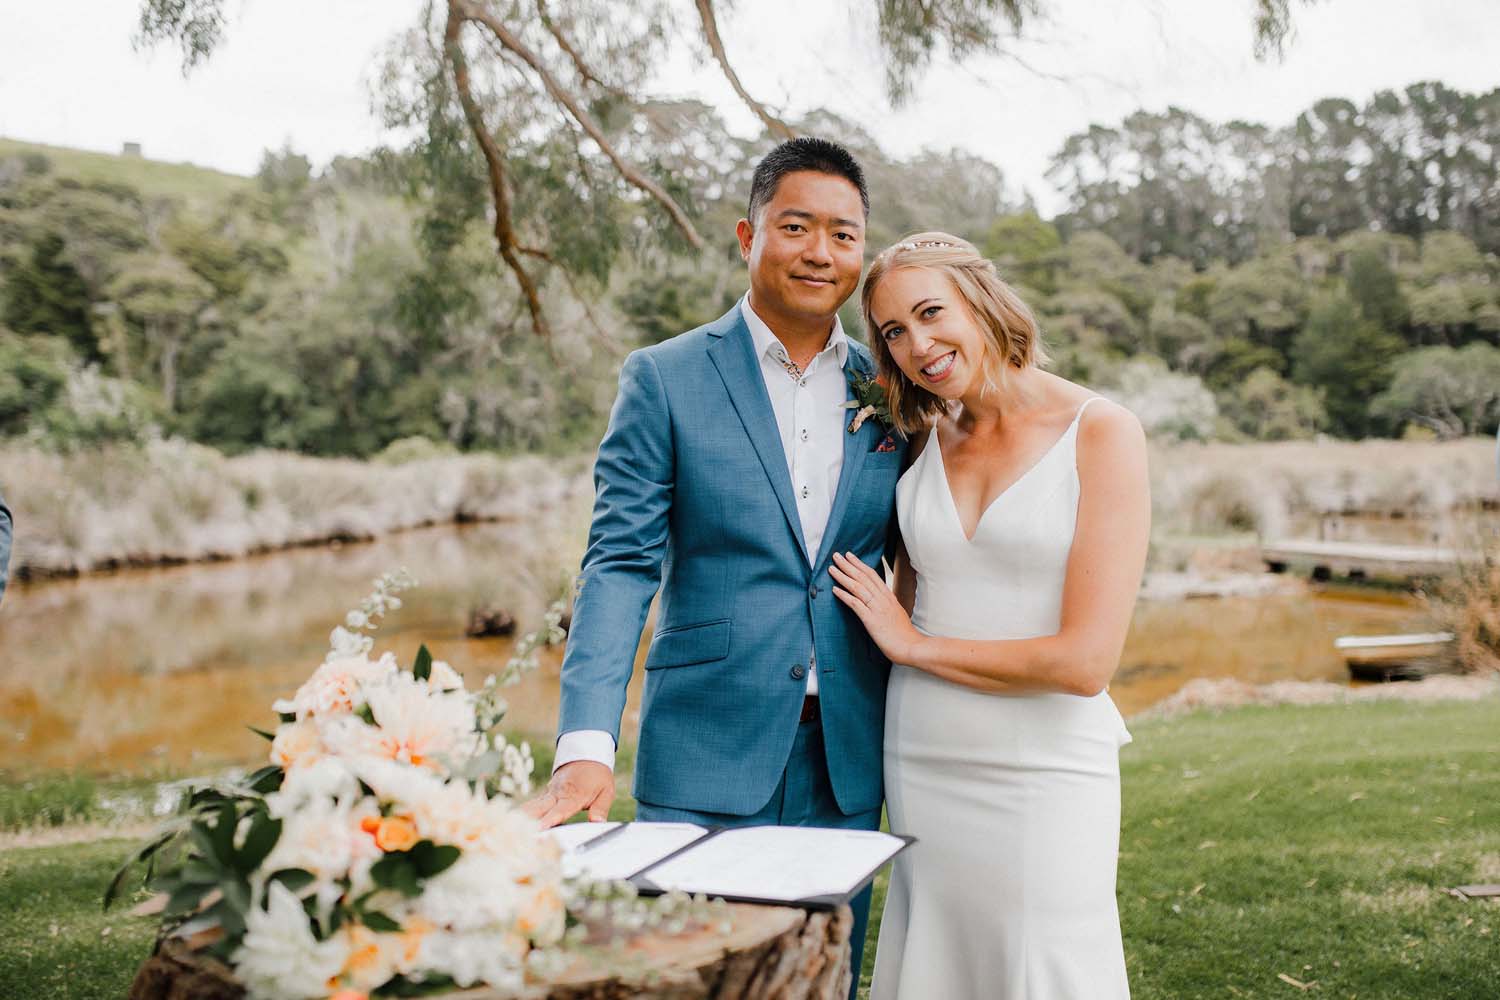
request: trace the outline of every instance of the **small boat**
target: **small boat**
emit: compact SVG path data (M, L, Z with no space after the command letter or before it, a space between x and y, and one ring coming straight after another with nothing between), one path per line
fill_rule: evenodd
M1451 647L1456 636L1450 632L1368 636L1345 636L1335 639L1334 646L1343 658L1352 679L1380 681L1416 679L1451 668Z

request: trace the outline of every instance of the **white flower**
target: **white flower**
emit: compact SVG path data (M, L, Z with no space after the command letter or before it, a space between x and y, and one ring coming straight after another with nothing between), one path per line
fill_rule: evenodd
M431 671L429 677L429 682L434 688L445 691L460 690L464 689L464 679L446 661L434 660L431 665Z
M266 797L272 816L284 817L316 803L331 800L353 800L359 796L358 782L346 762L336 757L322 756L306 765L288 770L279 789Z
M256 905L246 915L247 929L241 945L232 958L237 976L255 1000L312 1000L328 996L328 982L345 964L345 947L336 939L320 942L315 939L302 906L297 897L279 883L271 883L267 897L268 907L264 912Z
M491 931L460 933L433 931L422 938L417 963L420 968L441 971L452 977L457 985L465 988L484 982L499 992L518 992L524 984L524 958L527 946L525 939L517 935Z
M355 632L352 632L342 626L334 627L330 635L330 650L326 657L326 661L330 661L366 656L373 647L373 637Z
M476 731L476 719L473 700L463 692L442 692L403 671L388 677L384 684L365 687L364 693L378 730L381 755L400 762L437 767L443 759L459 760L474 756L481 748L482 738Z
M422 894L414 902L415 911L436 926L458 931L472 931L511 924L523 899L521 889L510 866L494 858L475 854L463 854L452 866L425 882Z
M299 719L311 716L324 716L350 713L366 701L366 689L384 682L399 671L393 654L386 653L378 661L371 661L362 654L332 659L322 664L298 690L291 701L278 701L275 707L278 712L294 712Z
M306 870L314 876L316 887L321 890L349 873L357 860L365 860L380 853L369 836L360 829L360 820L376 812L373 801L367 799L361 804L318 798L302 800L293 811L287 811L288 798L271 803L272 814L283 820L283 826L275 847L263 863L261 870L268 873L290 868Z
M369 623L369 616L361 610L350 610L346 616L345 625L347 629L356 630L365 628Z
M270 761L288 771L317 761L322 755L322 745L317 725L311 718L303 718L295 722L282 724L274 735L269 756Z

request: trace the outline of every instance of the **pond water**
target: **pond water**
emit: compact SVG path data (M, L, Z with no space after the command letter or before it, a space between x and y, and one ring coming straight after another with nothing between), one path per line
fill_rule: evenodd
M376 633L377 650L391 649L407 664L422 641L475 684L508 661L511 639L466 639L465 627L471 607L492 602L513 611L523 632L534 627L581 557L588 498L526 521L438 527L396 534L365 544L290 550L230 562L124 572L12 587L0 615L0 734L4 734L8 772L73 769L102 773L198 771L259 760L266 745L246 727L274 724L270 702L291 692L323 658L330 630L385 571L405 566L422 583ZM1234 677L1258 683L1282 678L1344 680L1344 667L1331 648L1334 636L1354 632L1390 632L1423 626L1423 610L1405 595L1294 587L1268 596L1143 602L1138 605L1122 665L1110 692L1127 716L1169 695L1193 677ZM546 740L555 726L560 653L548 650L539 669L509 693L511 727ZM627 708L626 739L635 727L640 681L638 669Z

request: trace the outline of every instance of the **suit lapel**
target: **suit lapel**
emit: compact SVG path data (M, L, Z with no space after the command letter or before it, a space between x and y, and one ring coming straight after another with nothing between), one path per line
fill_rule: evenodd
M842 466L834 501L814 569L819 569L830 559L837 532L856 481L869 451L877 443L872 435L879 429L879 422L869 418L856 433L845 432ZM872 373L852 342L849 348L845 367L846 379L846 401L852 401L854 397L852 386L847 384L847 375L852 369L868 376ZM853 419L854 413L852 409L846 411L845 425Z
M807 551L799 514L794 500L787 460L758 361L754 354L753 341L737 306L718 321L710 332L714 338L707 352L724 383L732 403L768 477L788 523L805 558ZM846 443L845 462L847 466L848 448Z

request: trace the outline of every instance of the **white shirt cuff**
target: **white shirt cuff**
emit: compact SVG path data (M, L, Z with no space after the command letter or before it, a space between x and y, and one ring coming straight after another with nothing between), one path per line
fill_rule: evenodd
M559 738L556 749L553 772L565 764L579 760L595 761L604 765L613 772L615 767L616 746L609 732L598 730L579 730L564 733Z

